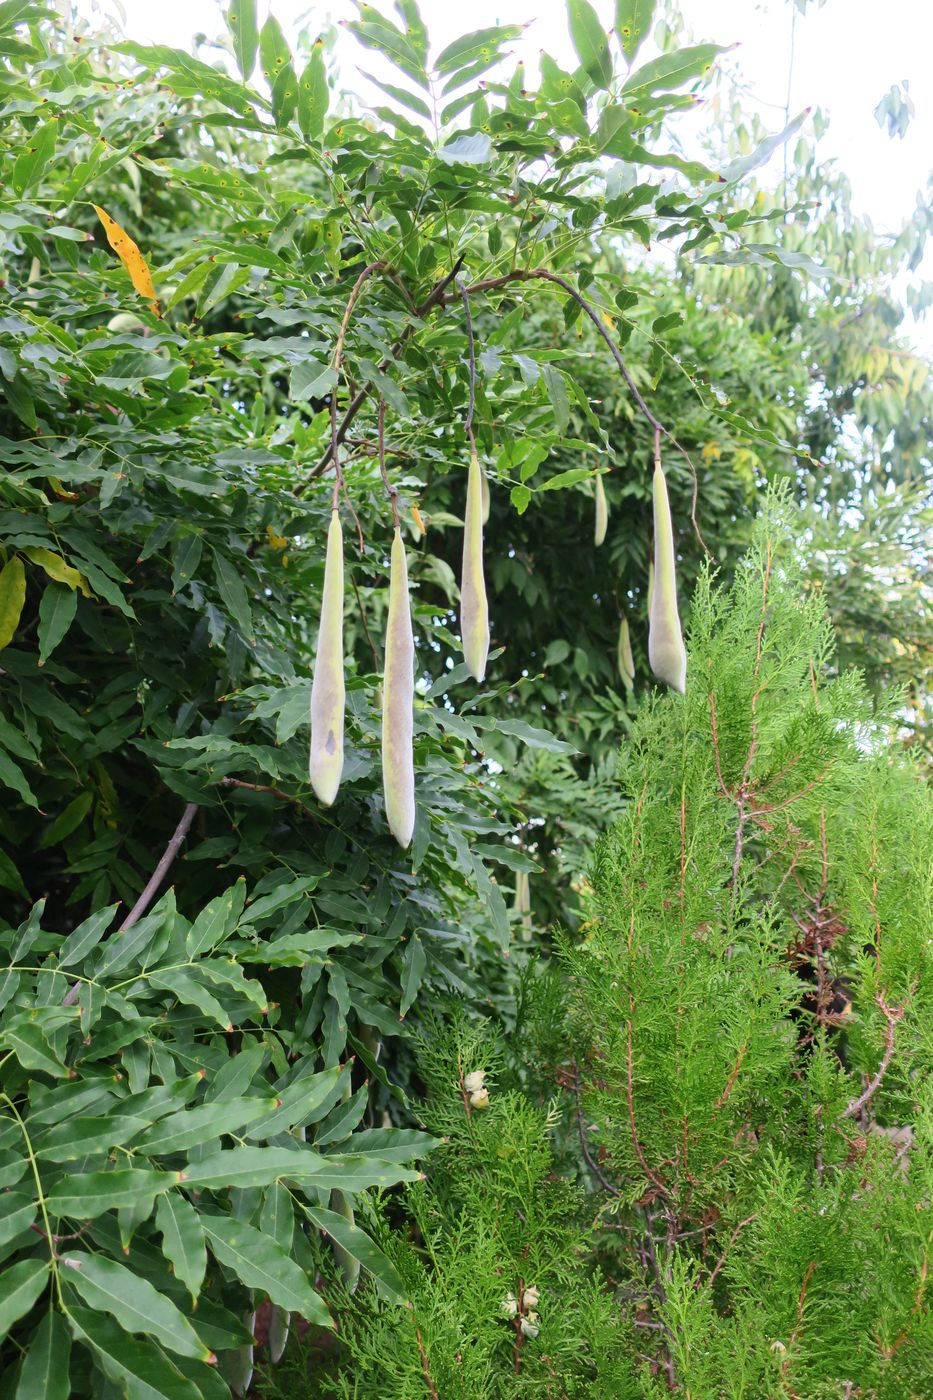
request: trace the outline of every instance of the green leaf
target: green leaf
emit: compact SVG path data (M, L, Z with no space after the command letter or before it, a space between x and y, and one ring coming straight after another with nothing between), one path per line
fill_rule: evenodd
M0 1338L4 1337L12 1326L31 1309L45 1288L49 1278L49 1263L47 1259L29 1258L17 1262L3 1271L3 1286L0 1292Z
M186 937L186 951L189 958L194 959L203 952L212 950L234 930L244 907L246 891L246 883L241 877L237 882L209 903L197 917Z
M4 1192L0 1198L2 1205L0 1212L0 1247L5 1247L19 1235L30 1228L36 1218L37 1207L32 1195L21 1192Z
M609 89L613 74L608 38L593 7L588 0L567 0L569 24L573 44L584 70L598 88Z
M232 38L234 55L240 72L243 78L248 81L254 69L259 40L256 9L256 0L232 0L225 17Z
M172 1114L151 1127L135 1145L135 1150L150 1155L165 1155L181 1151L243 1128L269 1112L276 1104L276 1099L253 1097L207 1102Z
M312 48L311 55L300 77L298 87L297 116L300 129L307 140L316 141L322 134L329 103L329 94L322 39L317 39Z
M182 1355L205 1361L212 1355L192 1326L172 1301L139 1274L102 1254L75 1251L61 1256L62 1275L91 1308L111 1314L126 1332L147 1334L169 1349Z
M0 1042L11 1049L24 1069L48 1074L58 1078L67 1078L73 1073L61 1060L48 1042L39 1025L20 1018L7 1024L0 1035Z
M91 915L74 929L63 942L58 951L58 966L64 967L81 961L99 941L112 922L118 906L113 904Z
M39 607L38 641L39 645L39 664L43 665L67 633L75 617L77 605L77 595L75 590L61 583L50 582L46 585Z
M69 1375L71 1344L71 1337L62 1314L52 1305L41 1321L24 1359L15 1400L67 1400L72 1391Z
M447 163L486 164L493 160L494 152L491 140L485 132L478 132L471 134L458 136L437 151L439 158Z
M74 1219L92 1219L110 1210L137 1206L147 1201L151 1204L157 1196L178 1183L179 1173L140 1169L121 1169L94 1173L73 1174L58 1182L47 1195L47 1204L52 1215Z
M207 1017L217 1023L226 1031L232 1031L233 1027L229 1014L217 999L191 974L181 969L168 969L150 974L149 981L152 986L169 991L179 1002L196 1007Z
M405 89L379 80L374 76L361 70L362 76L375 86L417 114L431 120L431 111L427 104L421 98Z
M9 645L16 633L25 600L25 571L21 558L14 556L7 561L0 574L0 650Z
M223 554L214 552L214 572L219 592L230 615L248 640L255 641L253 621L247 592L240 573L231 561Z
M162 1236L163 1252L172 1265L175 1276L187 1287L194 1303L204 1280L207 1259L204 1235L199 1214L194 1207L179 1190L165 1192L157 1201L155 1224Z
M53 157L57 142L60 121L57 116L51 118L35 131L27 135L25 148L13 164L11 183L16 193L20 194L40 180L45 169Z
M553 409L558 432L562 434L566 432L570 419L570 406L562 372L552 365L544 365L543 374Z
M78 828L88 813L94 801L94 791L88 791L79 794L64 808L46 830L42 834L38 843L39 849L47 849L68 837ZM72 600L76 595L70 594Z
M22 550L29 559L43 569L50 579L64 584L72 589L79 588L85 596L91 596L91 591L86 578L81 572L66 563L60 555L44 547L30 545Z
M349 21L345 26L366 47L382 53L394 65L424 88L429 89L429 84L423 60L416 47L408 40L407 36L369 4L363 4L356 0L364 17L361 21Z
M413 933L403 958L402 994L399 1014L402 1019L411 1007L419 991L427 960L422 943L417 933Z
M56 1161L68 1161L107 1151L112 1147L121 1145L148 1126L148 1119L121 1112L112 1116L80 1117L58 1123L34 1143L36 1154L41 1159Z
M523 26L513 25L498 25L466 34L450 43L439 55L434 65L436 71L443 74L455 73L477 62L490 66L500 58L502 49L507 43L520 38L523 32ZM453 89L449 84L445 91Z
M247 905L244 915L244 921L250 924L259 923L270 915L295 902L317 886L319 879L318 875L296 879L283 883L268 895L264 895Z
M512 737L518 738L531 747L557 753L570 754L578 751L573 745L556 737L548 731L519 720L494 718L489 723L489 727Z
M272 1137L277 1133L306 1125L322 1116L318 1111L325 1104L324 1113L329 1109L329 1101L338 1089L346 1068L338 1065L307 1077L300 1078L279 1091L279 1100L274 1112L262 1118L260 1122L252 1124L245 1136L252 1139Z
M267 1186L282 1177L300 1180L311 1178L324 1166L326 1159L309 1148L303 1148L296 1145L295 1149L278 1147L239 1147L220 1151L202 1160L189 1164L184 1173L186 1186L222 1190L229 1187Z
M670 91L695 78L705 75L708 71L717 55L725 51L722 47L714 44L703 44L673 51L662 55L646 64L629 77L621 91L622 99L627 105L657 91Z
M616 10L615 29L620 41L625 58L631 63L650 28L657 0L616 0Z
M157 1345L150 1341L128 1335L116 1321L91 1309L73 1303L69 1305L68 1314L74 1333L79 1340L88 1343L106 1376L110 1378L130 1400L203 1400L201 1391Z
M320 361L308 358L301 360L292 367L289 385L289 397L295 402L304 402L311 398L319 398L325 396L336 384L338 378L334 369Z
M371 1274L391 1301L402 1305L408 1301L404 1282L393 1264L364 1231L342 1215L328 1209L305 1205L304 1209L307 1216L324 1234L329 1236L349 1255Z
M192 532L183 535L177 543L173 555L172 590L175 595L189 582L196 572L202 554L203 540L200 533Z
M258 1289L274 1303L318 1326L333 1328L333 1323L322 1299L309 1285L306 1273L282 1248L275 1240L243 1222L220 1216L204 1216L203 1223L206 1237L216 1258L231 1270L248 1287Z
M0 749L0 783L17 792L30 807L38 808L38 802L21 768L9 756L4 750Z

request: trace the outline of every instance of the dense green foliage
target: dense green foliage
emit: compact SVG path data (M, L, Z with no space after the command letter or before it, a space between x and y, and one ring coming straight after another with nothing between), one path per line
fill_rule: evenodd
M824 571L851 653L880 622L890 643L873 679L915 676L917 733L925 733L922 648L931 617L928 584L912 543L923 524L927 379L894 380L896 311L880 304L894 264L871 264L866 234L844 307L811 255L834 259L832 247L791 247L778 232L781 205L753 188L753 173L800 124L697 163L680 157L671 128L720 50L687 44L643 63L634 39L606 41L583 0L568 5L580 68L569 74L545 59L537 92L498 68L517 29L506 24L432 55L413 0L400 0L390 22L365 5L354 35L400 70L373 114L335 100L320 44L292 56L274 18L259 30L251 0L231 5L228 66L98 33L27 0L0 4L0 784L0 1169L3 1393L25 1400L47 1374L50 1395L223 1396L249 1372L249 1321L263 1298L322 1327L348 1308L323 1241L332 1238L345 1281L362 1267L386 1305L370 1355L390 1344L407 1294L437 1355L451 1356L450 1309L463 1284L450 1234L458 1171L475 1173L475 1197L513 1190L457 1133L437 1148L451 1105L417 1106L423 1075L440 1101L448 1019L466 1036L463 1006L517 1022L533 920L506 907L513 880L530 872L535 921L575 923L594 836L628 800L613 778L617 746L645 690L652 433L605 341L622 347L634 385L691 460L663 440L686 595L704 554L689 519L697 469L697 523L728 576L747 540L758 484L781 474L810 497L816 537L829 503L860 518L886 564L840 590L837 558ZM480 1121L536 1148L521 1210L537 1209L540 1288L565 1289L567 1313L553 1337L565 1386L596 1394L592 1355L611 1352L598 1383L622 1395L632 1350L589 1267L576 1190L551 1191L552 1159L539 1142L548 1113L517 1098ZM415 836L403 853L386 829L380 770L380 707L391 521L376 450L380 399L411 574L417 663ZM347 759L336 805L322 809L308 783L308 713L331 495L331 394L336 396L345 488ZM475 433L493 497L485 547L494 650L481 688L460 663L457 586L468 454L469 365L461 292L468 285L478 345ZM366 1193L413 1178L412 1161L435 1147L440 1168L410 1199L448 1272L443 1305L396 1234L395 1208ZM872 415L857 416L875 382L849 336L841 361L826 352L846 315L881 343ZM789 360L761 306L761 264L780 284L802 353ZM499 1318L480 1329L475 1375L494 1375L513 1340ZM637 681L631 698L614 670L621 610L631 614ZM137 242L147 265L115 259L95 205ZM593 549L594 474L601 469L610 509L606 544ZM414 1056L406 1022L436 1026L438 1049ZM841 455L870 429L886 432L877 479L869 446ZM676 279L645 257L658 241L677 250ZM502 1269L527 1242L515 1236L487 1244ZM879 540L866 504L901 515ZM477 1272L465 1328L492 1295ZM566 287L530 272L556 274L589 298L597 326ZM917 609L891 597L891 572L916 596Z

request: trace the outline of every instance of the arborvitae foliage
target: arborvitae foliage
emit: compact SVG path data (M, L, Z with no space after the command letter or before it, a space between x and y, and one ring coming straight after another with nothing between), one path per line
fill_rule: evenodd
M597 918L584 942L568 950L571 1034L575 1045L588 1152L630 1229L615 1268L642 1289L642 1347L681 1392L694 1396L799 1394L928 1395L933 1381L933 1331L925 1295L933 1239L930 934L933 813L919 774L890 744L856 673L831 676L829 623L821 601L802 591L787 512L772 500L730 591L716 590L711 572L702 579L694 600L687 693L643 706L622 759L626 815L600 847L594 869Z
M424 1121L447 1142L429 1161L427 1182L407 1188L408 1222L401 1232L375 1228L409 1288L413 1309L400 1315L363 1290L345 1340L344 1397L501 1396L878 1397L933 1394L933 1333L926 1288L933 1237L933 1045L929 957L933 812L918 771L894 749L856 674L832 675L830 630L821 600L803 588L785 501L771 500L729 592L706 573L693 600L687 692L644 703L620 764L625 814L595 855L593 917L555 975L525 980L518 1028L503 1064L470 1026L423 1040ZM540 1332L516 1349L516 1322L503 1314L503 1300L532 1284L539 1289ZM484 1069L490 1106L472 1107L466 1076ZM506 1089L508 1064L518 1064L528 1092Z

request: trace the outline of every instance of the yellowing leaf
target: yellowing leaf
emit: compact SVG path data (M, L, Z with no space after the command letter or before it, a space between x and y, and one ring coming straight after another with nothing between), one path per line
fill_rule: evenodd
M704 462L708 463L714 461L718 461L722 455L722 451L717 443L710 441L703 448L701 454Z
M67 564L61 556L43 547L28 547L22 551L31 561L41 567L51 579L65 584L72 589L79 588L85 597L92 597L92 592L86 578L78 570Z
M22 562L17 556L13 556L0 572L0 649L4 648L12 641L19 623L25 599L25 573Z
M288 542L286 537L282 537L276 533L271 525L266 525L266 532L269 543L271 547L277 550L281 550L285 548Z
M114 219L99 206L93 205L106 233L109 244L116 253L125 267L138 294L150 301L151 308L156 315L160 314L157 299L148 265L137 245Z
M417 507L413 505L411 509L412 516L421 537L424 538L426 535L426 527L423 519Z

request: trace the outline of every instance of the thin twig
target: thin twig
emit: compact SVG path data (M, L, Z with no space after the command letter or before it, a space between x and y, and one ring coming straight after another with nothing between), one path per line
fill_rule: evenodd
M887 1006L881 993L875 999L885 1018L885 1048L877 1071L864 1090L858 1097L852 1099L840 1115L840 1119L855 1118L861 1114L879 1088L889 1067L894 1054L895 1042L895 1026L903 1016L905 1008L892 1008Z
M757 1218L757 1213L753 1213L738 1224L733 1231L721 1255L713 1269L707 1282L707 1286L711 1288L714 1281L724 1264L729 1251L743 1228Z
M186 837L198 808L198 803L188 803L185 808L173 834L168 843L152 875L129 913L119 926L115 933L126 933L145 914L153 900L164 877L174 861ZM65 994L62 1005L67 1006L73 1005L79 995L81 983L74 983Z

